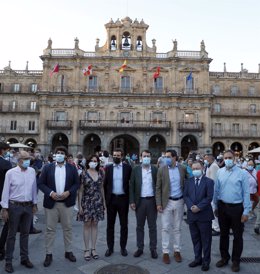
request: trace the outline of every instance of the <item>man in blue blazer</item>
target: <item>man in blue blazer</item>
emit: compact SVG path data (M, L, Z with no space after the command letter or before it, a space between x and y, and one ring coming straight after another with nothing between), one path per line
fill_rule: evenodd
M65 257L72 262L76 262L76 259L72 252L72 221L71 223L72 217L73 207L75 203L77 191L79 187L79 179L76 167L66 162L66 158L68 154L67 149L63 147L58 147L55 149L56 157L56 162L44 166L39 180L38 187L44 194L44 198L43 205L45 209L46 221L46 257L44 262L44 266L47 267L52 263L52 257L53 245L55 237L57 223L60 221L63 230L65 250Z
M189 179L184 188L184 200L187 206L188 211L187 214L187 218L194 249L195 256L195 260L188 265L191 267L195 267L202 264L201 271L208 271L211 258L211 244L212 240L211 225L212 221L214 218L213 211L211 206L211 202L213 198L214 188L214 181L211 179L203 175L203 165L199 162L195 162L192 166L193 177ZM203 259L202 256L202 251L203 253Z
M131 173L131 166L127 164L122 162L123 152L119 149L115 149L113 152L113 164L106 166L105 173L104 185L104 189L107 211L107 244L108 248L105 254L106 258L107 257L111 256L114 250L114 228L117 214L119 215L120 225L120 238L121 256L127 256L128 254L126 248L127 241L128 235L128 223L129 201L129 184Z

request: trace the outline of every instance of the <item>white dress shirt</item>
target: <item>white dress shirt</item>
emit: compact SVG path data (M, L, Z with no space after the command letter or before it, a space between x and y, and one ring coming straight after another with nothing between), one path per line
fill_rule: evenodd
M63 193L65 189L66 172L65 164L64 164L61 166L56 163L55 172L55 179L56 193L59 195Z
M141 197L149 197L154 196L154 192L152 182L152 176L151 165L149 169L146 169L142 167L142 184L141 193Z

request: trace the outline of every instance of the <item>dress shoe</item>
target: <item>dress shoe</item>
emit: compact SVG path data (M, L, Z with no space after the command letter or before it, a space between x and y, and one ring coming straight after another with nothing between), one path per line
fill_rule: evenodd
M168 253L164 253L163 256L163 258L162 259L165 264L170 264L170 258Z
M14 271L12 264L13 263L6 263L5 266L5 271L9 273L13 273Z
M113 251L113 249L107 249L105 253L105 256L108 257L112 255Z
M212 236L219 236L220 234L220 232L213 229L212 230Z
M234 261L232 264L231 269L233 272L239 272L240 270L240 266L239 262Z
M223 258L216 263L216 267L218 267L219 268L224 266L228 264L228 259L223 259Z
M259 228L255 227L257 228L254 228L254 232L259 235L260 233Z
M133 256L135 257L139 257L143 254L143 250L141 249L137 249L134 254Z
M76 262L76 258L72 252L65 252L65 258L72 262Z
M35 228L33 228L32 232L31 230L29 234L38 234L42 232L42 230L39 230Z
M201 268L202 271L208 271L209 269L209 264L203 264Z
M175 261L179 263L180 261L181 263L182 259L180 252L174 252L174 257Z
M121 249L121 255L125 257L126 255L127 257L128 253L126 249Z
M49 267L52 262L52 254L46 254L45 260L43 264L45 268L46 267Z
M152 250L151 251L151 258L156 259L158 258L158 254L156 250L154 249Z
M22 265L28 268L33 268L34 267L30 260L28 259L24 260L21 261L21 265Z
M192 261L189 265L189 267L193 268L197 266L202 265L202 262L200 261L194 261L196 260Z

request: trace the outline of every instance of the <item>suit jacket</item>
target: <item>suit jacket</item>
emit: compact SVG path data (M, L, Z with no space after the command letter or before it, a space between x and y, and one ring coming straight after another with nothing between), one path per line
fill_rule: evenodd
M196 221L205 222L210 221L214 219L213 211L211 206L211 202L213 198L214 190L214 181L206 176L202 176L200 183L198 187L197 192L195 192L195 179L194 177L189 179L185 185L184 192L184 200L187 206L188 211L187 214L187 219L189 223ZM192 205L197 205L200 209L201 210L197 213L193 213L191 210Z
M105 171L104 186L104 191L105 195L106 205L109 205L111 198L113 187L113 173L114 165L112 164L107 166L106 167ZM131 166L125 163L122 163L123 175L123 190L127 197L128 200L129 198L129 183L132 169Z
M51 198L49 194L53 191L56 192L55 177L55 173L56 163L52 163L44 166L41 174L39 179L38 186L40 190L44 193L44 198L43 205L44 207L49 209L53 208L56 201ZM78 187L79 189L79 178L76 167L68 163L66 163L65 167L66 171L65 190L63 191L69 191L70 195L64 200L65 205L68 207L75 205L75 203Z
M130 182L130 204L133 203L135 203L136 207L138 207L140 201L142 185L142 166L140 165L136 166L135 166L133 170L132 170ZM157 167L151 165L152 183L154 193L155 195L156 189L157 171Z
M159 167L157 175L156 192L156 202L157 206L161 205L163 209L165 208L168 202L170 195L170 185L169 170L168 166L164 166L160 168ZM182 190L183 191L184 189L185 179L190 177L189 176L186 167L182 165L178 164L178 167L180 175L180 182Z
M217 172L219 169L219 167L216 161L214 161L208 168L207 166L206 173L205 175L209 178L215 181L216 181L217 173Z
M4 184L5 176L7 171L12 168L12 166L10 162L6 160L2 157L0 157L0 200L1 198Z

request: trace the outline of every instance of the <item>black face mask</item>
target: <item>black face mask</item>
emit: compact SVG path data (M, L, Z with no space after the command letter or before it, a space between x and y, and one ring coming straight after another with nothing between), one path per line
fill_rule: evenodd
M113 157L113 161L115 164L119 164L121 162L121 158L115 157Z

